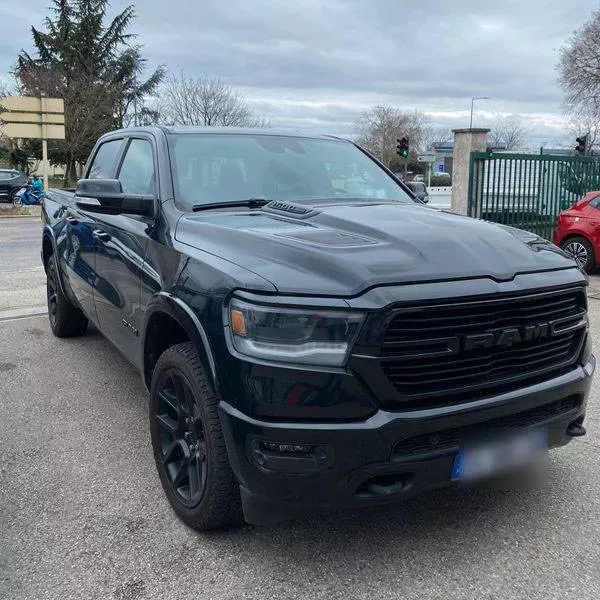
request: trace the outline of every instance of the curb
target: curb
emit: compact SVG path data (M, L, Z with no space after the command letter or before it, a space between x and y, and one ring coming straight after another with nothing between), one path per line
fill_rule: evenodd
M40 219L41 221L41 215L1 215L0 213L0 219Z

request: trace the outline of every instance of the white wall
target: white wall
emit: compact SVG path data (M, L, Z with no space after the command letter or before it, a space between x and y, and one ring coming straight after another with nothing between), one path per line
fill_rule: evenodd
M427 187L427 192L429 196L429 201L428 205L438 208L450 208L451 204L452 186L434 186L430 187Z

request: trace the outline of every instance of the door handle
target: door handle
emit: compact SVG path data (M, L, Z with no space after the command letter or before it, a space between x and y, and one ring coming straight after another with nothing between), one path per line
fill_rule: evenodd
M92 234L94 238L100 241L107 242L111 240L111 236L107 233L100 230L94 230Z
M76 225L80 222L75 217L71 216L67 216L66 219L67 222L72 225Z

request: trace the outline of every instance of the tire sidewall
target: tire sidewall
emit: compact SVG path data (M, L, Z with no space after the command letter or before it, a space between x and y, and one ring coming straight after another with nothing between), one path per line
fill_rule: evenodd
M53 323L51 313L49 302L48 305L48 315L51 328L55 334L60 331L63 307L64 303L58 279L58 273L54 263L54 258L51 256L48 263L48 273L47 278L48 280L52 279L54 288L54 292L56 296L56 321Z
M217 432L208 409L208 405L216 406L217 401L203 371L199 373L191 367L182 355L176 352L172 348L167 350L159 360L152 379L149 412L151 438L155 462L164 491L174 509L186 522L198 520L199 514L204 513L213 500L216 475L215 471L214 456L215 433L222 435L219 424ZM154 417L157 408L159 388L165 372L170 370L176 370L185 378L191 389L202 419L206 449L206 483L202 497L197 505L190 507L184 506L174 492L163 466L162 455L159 440L158 426Z
M49 302L48 305L48 313L50 326L52 331L55 336L60 338L78 336L84 334L87 328L88 320L81 310L73 305L68 298L64 295L61 285L59 271L54 259L54 253L49 258L47 264L47 284L52 277L54 289L56 296L56 319L54 324L51 317L51 312Z

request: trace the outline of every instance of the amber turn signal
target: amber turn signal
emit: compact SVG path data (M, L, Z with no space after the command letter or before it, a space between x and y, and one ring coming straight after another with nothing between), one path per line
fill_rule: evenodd
M231 326L233 331L236 335L245 336L247 333L245 321L243 312L236 310L231 310Z

